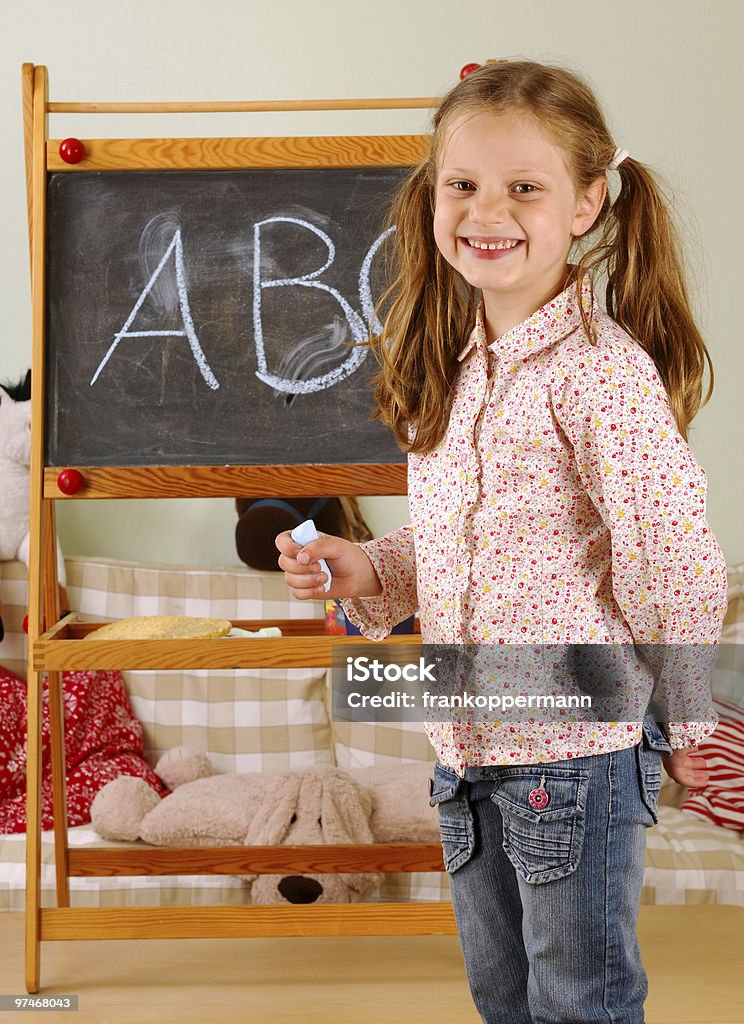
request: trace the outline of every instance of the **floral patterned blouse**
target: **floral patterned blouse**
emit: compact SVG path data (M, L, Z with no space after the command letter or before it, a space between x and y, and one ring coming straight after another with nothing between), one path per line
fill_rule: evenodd
M363 545L384 587L381 597L343 601L346 612L368 639L379 640L418 608L424 644L717 644L726 607L726 565L705 515L706 477L677 428L665 389L650 355L592 301L591 283L585 280L581 295L595 331L595 346L585 336L574 284L488 346L482 312L462 353L447 432L435 451L408 455L408 489L411 524ZM642 721L482 723L477 729L464 719L424 725L441 762L462 775L468 765L541 763L621 749L639 743ZM670 722L666 728L672 747L691 746L714 730L715 713L709 721Z

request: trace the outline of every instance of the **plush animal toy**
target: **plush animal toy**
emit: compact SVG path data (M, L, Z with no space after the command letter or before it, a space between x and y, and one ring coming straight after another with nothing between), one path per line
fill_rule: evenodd
M207 756L179 747L163 756L154 770L174 792L162 800L144 780L123 776L106 785L97 795L91 809L92 826L104 839L144 841L159 846L342 844L382 842L435 842L439 840L438 815L428 804L428 783L433 767L425 763L390 764L344 772L327 764L281 773L257 773L212 775ZM381 876L375 873L248 876L253 903L335 903L360 901L381 883Z
M28 567L29 544L29 512L31 439L30 435L31 415L31 370L17 385L0 384L0 482L0 561L19 559ZM61 550L58 545L58 574L60 583L65 584L65 568Z
M357 499L345 497L297 498L282 499L281 498L236 498L238 517L235 532L236 549L241 560L250 567L266 571L280 571L277 562L278 554L274 541L278 533L294 528L307 519L313 519L319 532L340 536L357 543L372 539L372 534L364 519Z

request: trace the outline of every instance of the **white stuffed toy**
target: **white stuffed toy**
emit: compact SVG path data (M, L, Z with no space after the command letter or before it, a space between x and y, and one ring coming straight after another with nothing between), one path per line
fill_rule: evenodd
M0 385L0 507L0 561L21 560L28 569L29 550L29 523L31 428L31 370L17 385ZM59 582L62 586L65 582L65 568L61 550L58 543L57 557Z
M428 805L428 784L434 766L417 762L376 766L345 772L327 764L278 773L213 774L206 755L178 747L162 756L154 770L174 792L162 799L143 779L121 776L100 789L91 807L92 826L106 840L142 840L158 846L285 845L370 843L377 842L437 842L440 838L437 811ZM247 876L244 881L252 883L251 895L253 903L339 903L360 901L380 884L381 874L369 872L350 874L338 873Z

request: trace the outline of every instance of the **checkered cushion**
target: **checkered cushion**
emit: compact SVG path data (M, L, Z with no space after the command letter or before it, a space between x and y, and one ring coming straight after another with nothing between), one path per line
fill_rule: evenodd
M182 744L208 753L217 772L277 771L333 761L330 725L325 705L326 669L295 669L135 671L124 672L133 710L144 729L145 755L153 764L165 750ZM323 603L301 604L291 599L281 574L242 569L207 569L141 565L107 559L71 558L67 559L67 588L71 607L89 619L105 619L144 615L180 615L262 620L271 625L272 620L323 616Z
M430 763L433 771L435 752L420 722L383 723L345 722L335 721L333 725L337 766L344 770L388 763L417 761ZM382 900L450 900L449 877L443 872L386 873L381 884L379 895ZM425 795L419 794L416 798L425 799Z
M646 844L644 882L640 901L645 904L691 904L714 903L744 906L744 836L716 826L677 808L662 805L659 810L659 824L646 831Z
M72 907L115 907L243 905L250 902L250 890L240 876L208 875L91 876L69 878ZM25 901L25 834L2 836L0 843L0 911L23 912ZM49 831L42 834L42 868L41 873L42 907L55 907L54 834ZM104 841L88 826L78 826L68 830L70 848L131 848L132 844Z

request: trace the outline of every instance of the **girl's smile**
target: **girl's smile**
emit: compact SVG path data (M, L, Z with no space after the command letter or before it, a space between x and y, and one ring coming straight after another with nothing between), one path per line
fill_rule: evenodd
M470 237L463 240L472 248L476 251L472 254L477 258L488 259L496 259L501 258L507 253L512 251L518 246L522 244L522 240L514 239L476 238Z
M578 197L561 148L528 118L496 113L480 113L456 120L444 145L436 185L434 234L437 246L446 260L472 285L483 292L488 340L493 340L536 311L564 288L569 271L566 261L574 238L585 233L595 221L607 189L604 177L597 180L586 195Z

